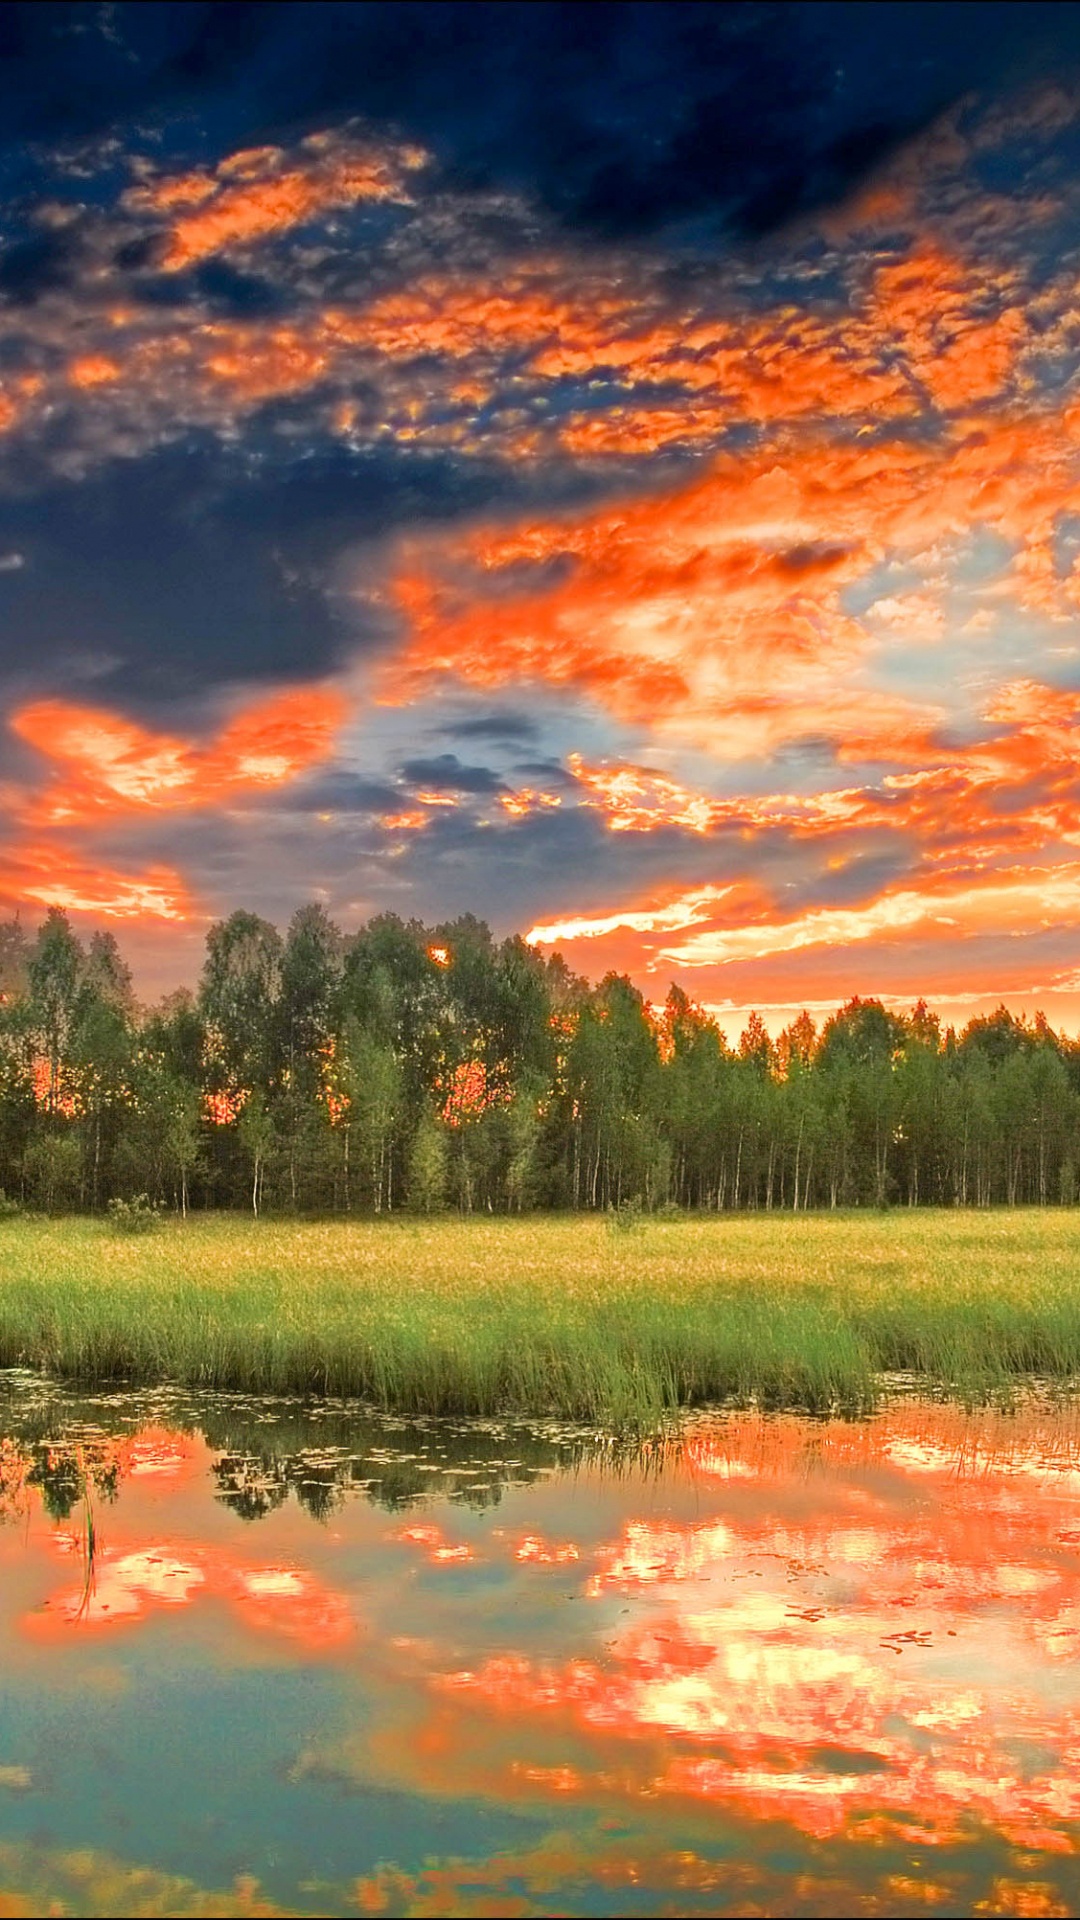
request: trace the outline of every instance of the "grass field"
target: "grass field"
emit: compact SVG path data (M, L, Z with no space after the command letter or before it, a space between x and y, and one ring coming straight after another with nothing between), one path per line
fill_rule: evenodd
M968 1399L1003 1393L1026 1375L1080 1383L1080 1212L897 1213L664 1219L621 1233L595 1217L288 1224L210 1216L131 1237L94 1221L13 1219L0 1226L0 1365L26 1365L83 1381L121 1378L270 1392L356 1395L401 1413L552 1414L627 1427L653 1423L665 1410L733 1397L773 1406L866 1408L873 1403L880 1373L903 1370Z
M80 1380L162 1380L263 1392L352 1394L403 1413L549 1413L622 1427L649 1425L666 1409L721 1400L857 1409L873 1404L881 1372L904 1371L968 1399L1003 1394L1023 1377L1080 1382L1080 1212L900 1213L656 1219L624 1234L595 1217L259 1224L221 1215L168 1224L155 1235L120 1235L99 1221L12 1219L0 1227L0 1365L29 1365Z

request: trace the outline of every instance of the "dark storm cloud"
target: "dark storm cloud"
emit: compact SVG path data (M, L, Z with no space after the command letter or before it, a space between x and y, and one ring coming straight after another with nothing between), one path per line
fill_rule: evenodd
M0 296L9 306L30 307L43 295L71 285L76 276L81 246L68 235L48 232L17 241L0 251Z
M399 0L390 5L332 3L73 5L33 3L0 7L0 121L10 142L98 138L121 124L173 125L166 142L184 139L178 116L198 110L210 152L358 114L395 125L431 148L453 185L518 188L572 225L624 236L706 219L743 235L761 233L801 211L837 199L909 134L965 93L1076 66L1080 34L1076 6L1034 0L928 5L882 0L877 4L716 4L611 0L606 4L548 4L543 0Z
M489 714L449 723L439 731L450 732L462 739L487 739L497 742L515 743L536 739L539 734L538 723L527 715L513 710L500 710Z
M568 785L573 784L570 777L557 759L549 756L542 759L523 761L515 763L513 771L518 775L531 778L540 778L550 781L562 782Z
M697 885L711 877L730 879L734 852L741 868L746 856L735 835L716 835L704 853L700 835L672 830L649 835L611 834L601 815L587 808L563 808L535 812L511 823L483 826L464 809L438 811L425 831L410 836L404 854L392 852L392 835L365 843L345 825L329 829L318 849L305 840L303 853L313 880L337 903L348 899L354 872L361 866L373 890L391 881L403 898L397 910L432 922L473 910L502 934L521 932L546 918L596 910L597 899L610 904L641 900L655 890ZM754 848L754 873L783 885L790 873L807 869L805 850L793 855L779 838L767 837ZM274 842L290 828L267 814L264 833ZM281 870L295 875L302 869L295 855ZM262 865L271 873L276 856L268 853Z
M488 767L464 764L452 752L444 755L407 760L401 768L403 777L415 786L444 789L448 791L476 794L492 794L504 789L505 782Z
M342 816L377 816L399 810L404 802L401 789L389 783L366 779L343 769L332 769L304 781L297 789L290 792L285 807L288 812Z
M262 456L250 442L243 454L196 441L132 461L117 461L82 480L0 494L0 554L19 552L25 563L0 577L0 682L61 693L76 650L99 695L153 719L173 702L193 700L225 684L311 680L336 668L344 654L383 646L390 636L360 600L334 587L340 553L380 540L400 525L436 524L474 512L490 498L492 479L485 471L465 476L450 459L416 462L395 448L361 456L339 451L292 461L271 445Z
M56 669L75 649L105 664L102 692L115 671L128 704L152 707L158 699L181 698L236 679L313 677L333 664L340 642L328 602L310 573L325 553L315 502L286 501L256 478L226 488L224 464L208 453L176 449L134 463L120 462L87 482L52 487L29 498L0 498L0 546L24 553L26 564L0 581L0 679L16 674L57 692ZM361 479L353 491L353 528L377 491ZM346 485L339 481L335 505L344 512Z
M104 856L128 868L158 862L198 876L193 887L199 898L245 905L283 926L297 906L316 897L347 927L387 908L434 923L470 909L490 921L500 934L525 930L541 915L558 911L565 901L567 876L572 874L575 896L588 902L602 886L635 894L642 884L666 881L672 872L691 880L699 874L701 850L688 836L660 835L638 850L617 843L597 816L584 811L554 812L482 827L467 809L434 810L426 831L394 834L376 822L383 803L391 810L403 807L402 791L333 775L306 785L284 803L206 812L196 818L169 816L117 828L99 839ZM321 800L318 832L312 832L313 800Z

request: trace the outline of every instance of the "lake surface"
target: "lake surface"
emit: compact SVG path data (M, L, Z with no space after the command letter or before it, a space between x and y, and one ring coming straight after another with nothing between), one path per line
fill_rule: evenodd
M744 1414L703 1415L639 1458L566 1426L391 1421L352 1408L165 1393L70 1395L31 1376L0 1377L0 1913L321 1914L1074 1914L1080 1903L1080 1417L1048 1402L980 1414L903 1397L860 1424Z

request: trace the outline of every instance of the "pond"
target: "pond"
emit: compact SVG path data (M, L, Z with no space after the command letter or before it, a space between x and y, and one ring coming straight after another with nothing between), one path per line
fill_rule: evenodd
M1037 1397L1018 1410L973 1412L900 1394L861 1423L733 1412L694 1416L665 1442L634 1453L566 1425L391 1421L356 1407L164 1393L75 1394L28 1375L0 1375L0 1912L229 1914L1069 1914L1080 1907L1080 1417Z

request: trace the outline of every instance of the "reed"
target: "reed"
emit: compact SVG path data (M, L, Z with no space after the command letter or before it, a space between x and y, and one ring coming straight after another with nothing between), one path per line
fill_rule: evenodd
M548 1415L640 1430L678 1408L727 1399L776 1407L868 1409L883 1373L903 1372L968 1401L1006 1394L1025 1377L1080 1382L1080 1213L1035 1210L979 1214L938 1212L646 1219L633 1233L613 1233L603 1220L561 1217L345 1223L247 1222L220 1215L167 1223L153 1236L123 1236L98 1221L15 1219L0 1228L0 1366L27 1365L80 1381L131 1380L280 1393L351 1395L403 1414Z

